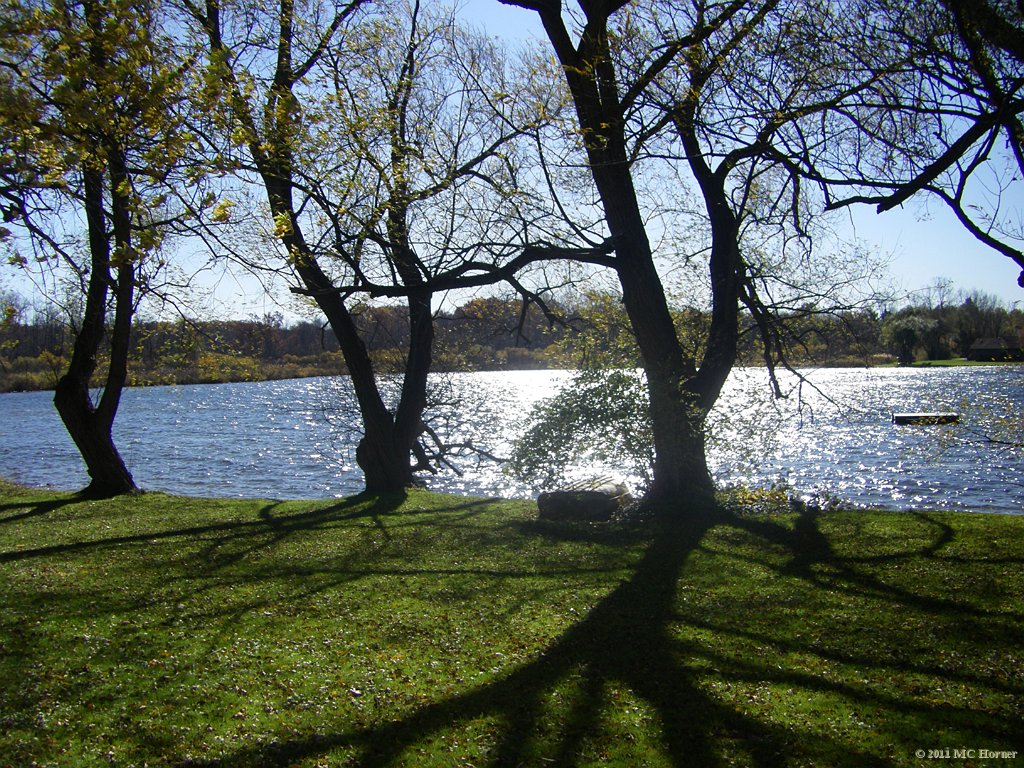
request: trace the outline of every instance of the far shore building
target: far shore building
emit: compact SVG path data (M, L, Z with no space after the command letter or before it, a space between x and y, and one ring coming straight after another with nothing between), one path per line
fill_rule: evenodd
M1014 361L1024 361L1024 352L1019 345L1012 344L1001 338L980 338L973 343L967 352L966 356L968 360L979 362Z

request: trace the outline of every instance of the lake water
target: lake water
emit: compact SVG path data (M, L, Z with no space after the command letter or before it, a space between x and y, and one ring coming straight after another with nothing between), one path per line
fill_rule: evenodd
M736 371L721 400L710 457L717 480L723 484L784 485L805 496L835 496L848 505L905 509L960 509L1012 513L1024 512L1024 451L1002 443L1024 441L1024 366L927 369L827 369L808 373L810 384L791 378L784 382L791 396L778 403L767 398L766 373L758 369ZM352 449L358 437L347 377L267 382L131 389L125 393L114 436L140 487L182 494L279 498L321 498L350 495L362 489ZM571 375L557 370L441 375L434 380L441 399L459 403L458 417L432 425L453 442L470 443L496 456L506 456L532 402L551 394ZM53 408L51 392L0 394L0 475L31 485L72 490L88 482L82 463ZM430 488L461 494L527 497L535 491L511 479L495 463L465 455L460 461L461 476L452 471L426 479ZM892 411L954 411L961 414L961 424L944 427L904 427L891 424ZM580 472L614 473L615 467L587 467Z

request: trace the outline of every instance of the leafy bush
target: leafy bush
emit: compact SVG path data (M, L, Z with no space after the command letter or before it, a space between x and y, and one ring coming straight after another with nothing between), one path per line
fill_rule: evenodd
M651 483L654 458L654 447L646 384L641 373L632 370L606 369L578 371L559 392L535 405L527 419L527 430L514 446L509 469L517 478L538 488L564 485L572 480L581 464L615 464L619 472L638 478L645 487Z

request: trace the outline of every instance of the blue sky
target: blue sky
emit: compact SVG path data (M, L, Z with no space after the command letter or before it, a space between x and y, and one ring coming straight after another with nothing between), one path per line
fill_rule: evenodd
M939 278L952 280L956 287L968 291L977 290L997 296L1008 305L1024 309L1024 290L1016 282L1021 270L1013 261L979 242L963 228L950 211L934 202L912 200L902 209L877 215L871 207L861 206L854 213L853 218L856 234L865 241L874 244L875 251L892 257L890 271L905 290L915 290L932 284ZM1024 211L1024 204L1019 195L1014 202L1018 213Z

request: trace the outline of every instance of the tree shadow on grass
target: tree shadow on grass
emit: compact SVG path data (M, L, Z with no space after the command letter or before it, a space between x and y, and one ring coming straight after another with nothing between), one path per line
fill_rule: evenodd
M790 552L790 559L778 570L781 575L795 576L824 589L837 590L874 599L882 599L938 614L953 614L966 617L991 618L985 610L971 604L965 594L931 595L886 581L865 567L918 560L937 562L941 552L956 540L954 527L938 517L918 512L899 513L922 523L937 533L928 543L919 547L901 546L899 552L867 555L841 555L835 551L829 538L821 529L822 511L815 507L809 507L802 510L791 528L775 520L735 517L734 525ZM944 554L942 560L964 566L974 563L1024 565L1024 558L986 558L982 561Z
M230 542L243 543L239 558L260 548L270 547L297 533L307 532L331 523L367 517L373 519L393 512L402 506L406 498L404 492L367 496L363 495L352 497L338 503L312 509L307 511L276 516L273 511L279 503L273 502L264 507L255 519L235 520L174 528L161 527L155 530L116 536L102 536L94 539L60 543L28 549L0 552L0 562L6 562L42 558L131 544L143 544L178 538L205 539L224 545ZM42 516L65 506L81 503L82 497L72 497L67 499L0 506L0 513L6 507L22 510L17 519ZM231 560L237 559L233 553Z
M723 622L680 607L680 591L709 532L718 525L752 536L763 545L784 553L782 566L759 562L784 579L803 581L823 592L839 589L876 601L880 611L897 613L904 604L928 614L954 611L973 618L985 613L964 601L932 597L890 584L857 566L873 558L838 556L813 509L793 521L745 519L722 510L699 510L687 517L659 520L656 534L633 573L534 659L493 681L413 710L400 719L296 736L247 746L203 765L237 768L305 764L346 754L348 764L374 768L415 762L416 749L479 721L492 724L492 744L473 766L588 765L603 761L593 753L607 723L608 709L620 706L617 696L624 690L651 710L657 723L659 759L673 766L749 765L761 768L785 765L888 766L913 764L913 748L906 739L918 738L917 747L928 747L930 727L968 734L980 743L1011 744L1017 721L1010 711L973 713L968 705L871 685L860 675L918 675L986 688L1010 698L1024 695L1021 685L976 674L957 677L939 664L876 658L828 645L823 647L780 630L744 628L743 606L722 612ZM890 746L891 758L867 737L862 743L842 729L865 727L865 723L845 723L833 733L757 711L756 706L742 706L708 686L709 668L721 670L716 679L750 692L768 686L785 692L791 711L799 711L800 700L843 700L855 719L897 715L905 720ZM925 518L937 530L930 542L887 557L931 558L955 538L950 526ZM780 665L777 657L814 657L827 668L846 665L862 670L838 675ZM1020 631L1021 616L1005 616L1006 632ZM763 648L773 660L738 648ZM704 635L734 642L722 649ZM826 565L830 576L818 573Z
M0 525L18 522L37 517L41 517L67 506L81 502L83 498L76 496L71 496L63 499L49 499L37 502L13 502L0 504Z
M608 737L608 711L623 708L623 691L649 711L655 724L643 728L659 742L651 747L660 762L675 766L747 765L762 768L787 765L886 766L913 765L912 748L935 746L930 735L941 726L960 744L967 733L976 745L1007 745L1018 724L1011 707L973 714L964 699L946 700L927 690L919 696L875 684L861 677L919 676L927 686L947 682L1020 700L1024 690L1017 679L993 679L987 672L957 673L935 659L877 657L842 645L850 633L824 643L770 622L786 615L780 607L752 600L716 606L716 580L726 578L731 563L759 569L797 595L796 584L827 605L814 621L818 632L827 632L832 594L867 602L881 614L897 616L906 608L927 616L987 622L991 653L1010 647L1024 619L1009 611L989 613L966 597L938 596L878 574L872 567L901 560L934 560L956 539L956 532L939 518L919 517L932 533L926 541L879 554L839 552L816 511L809 509L797 518L747 518L720 510L692 510L682 517L657 521L643 536L651 542L634 570L589 612L528 661L490 681L384 719L354 719L339 707L335 726L306 726L246 743L216 759L186 764L235 768L346 763L374 768L402 764L429 764L415 754L435 742L486 723L488 747L469 763L475 766L588 765L600 763L600 743ZM187 557L216 573L265 548L277 548L292 535L364 518L385 538L397 523L382 519L403 504L398 497L351 500L304 513L288 514L269 504L256 520L180 528L163 534L201 540ZM364 575L404 575L392 562L376 567L347 552L322 562L278 565L256 578L295 580L295 597ZM789 720L806 698L808 707L839 706L852 721L831 729ZM615 541L602 528L517 524L542 537ZM911 736L894 737L889 758L877 742L891 734L876 718L899 715ZM756 543L743 549L707 544L715 528ZM754 698L766 689L785 700L785 707L766 712ZM152 540L152 533L75 544L98 548L118 542ZM454 524L475 513L482 502L468 501L452 508ZM885 642L913 639L909 631L893 626ZM409 562L409 575L430 576L432 567ZM853 722L853 716L875 722L874 743L865 723ZM766 612L769 622L750 621L750 612ZM468 567L466 575L489 575Z
M359 528L387 543L400 529L424 527L424 516L440 515L446 527L463 524L484 512L491 505L488 499L465 499L437 508L420 509L408 503L405 491L379 494L362 494L295 512L282 502L271 501L246 518L191 525L167 526L158 521L145 530L119 535L103 535L103 528L93 537L0 551L0 564L36 561L43 563L70 557L88 557L105 552L128 552L129 563L137 554L148 557L153 567L170 566L157 589L118 593L114 600L103 584L96 588L92 599L85 600L81 588L74 594L78 610L95 616L164 606L167 617L165 624L196 621L206 626L215 621L229 630L233 619L284 601L299 606L318 593L357 579L391 575L399 577L434 572L441 576L459 573L488 576L478 569L426 570L413 561L406 567L374 565L370 558L371 553L356 544L322 558L311 557L307 550L301 558L262 561L262 556L280 551L289 541L330 536L332 529L367 521L371 524ZM183 614L178 603L227 586L250 586L259 581L274 581L286 585L287 599L279 594L245 590L245 600L199 602L202 608ZM42 516L61 507L82 502L79 497L16 505L34 516ZM520 574L503 572L489 575L506 577Z
M281 605L292 606L296 613L320 596L363 580L424 577L441 579L462 576L485 581L536 577L537 570L529 566L452 562L442 553L438 562L424 563L423 558L431 543L417 539L417 535L442 527L447 531L460 527L474 533L473 519L489 511L492 499L462 499L438 509L418 509L405 503L406 494L366 494L329 507L315 525L295 522L296 515L285 512L278 515L270 505L258 513L264 525L218 532L204 537L202 546L184 556L187 564L179 576L186 589L177 595L192 598L197 607L192 613L174 618L221 629L218 638L229 634L241 616L264 610L280 610ZM348 527L343 546L318 553L309 538L303 539L298 557L278 557L290 538L305 534L328 537L333 526ZM604 574L612 567L575 568L570 566L561 571L543 568L545 578L577 577L588 572ZM226 586L244 587L243 596L227 601L194 600L206 592L219 592ZM500 537L504 526L483 525L479 530ZM486 541L466 540L466 549L487 548ZM371 524L352 529L352 522L367 521ZM268 589L247 589L260 582ZM262 560L263 552L272 555Z
M687 562L711 528L734 521L717 510L699 510L689 517L659 520L655 537L633 573L535 659L492 682L417 709L397 721L258 744L204 764L226 768L303 764L343 752L356 755L347 764L378 768L406 762L416 748L458 727L481 721L497 723L494 741L481 761L466 764L498 766L543 765L569 766L594 764L593 744L601 740L608 710L624 690L652 711L660 743L654 748L672 766L714 766L738 763L766 768L787 764L786 754L794 753L793 734L786 725L753 716L711 693L701 679L703 664L715 654L697 640L683 639L676 633L678 584ZM846 747L841 765L891 765L869 753ZM754 660L744 674L772 676ZM812 755L829 740L818 736L820 743L807 749ZM551 711L555 690L560 691L556 714Z

